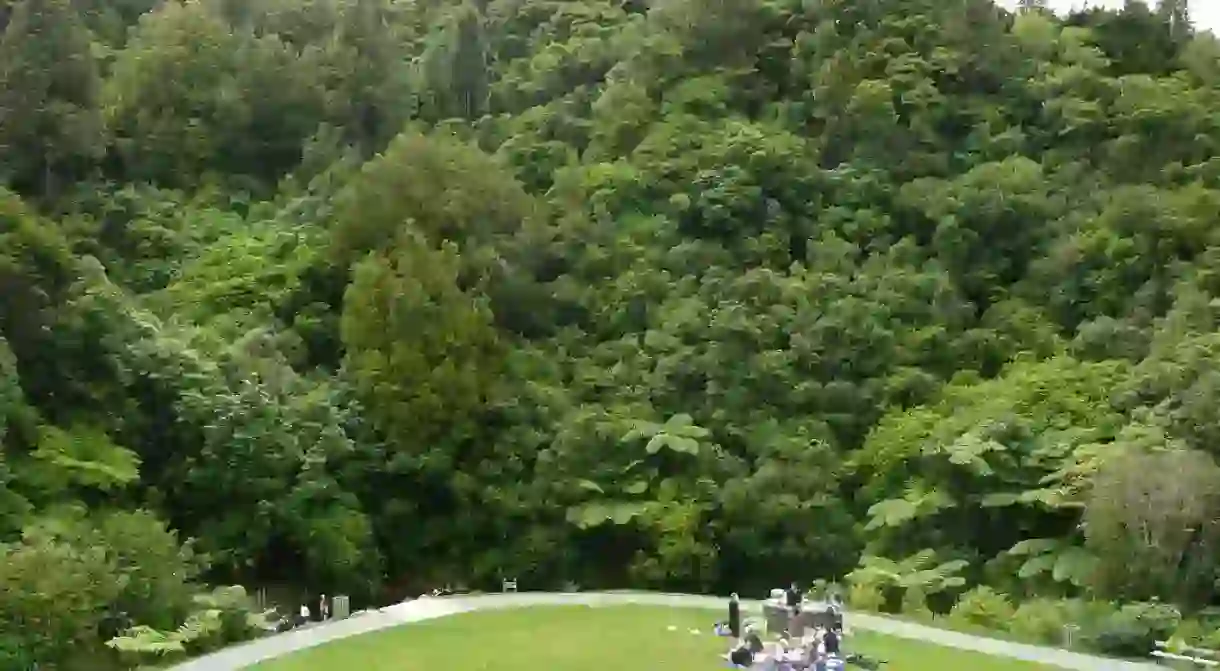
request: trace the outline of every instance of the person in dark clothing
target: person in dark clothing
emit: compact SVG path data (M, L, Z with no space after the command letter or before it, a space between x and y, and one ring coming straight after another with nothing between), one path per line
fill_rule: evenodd
M730 598L728 609L728 624L731 635L734 639L740 638L741 634L741 618L739 598L737 594L733 593Z
M764 650L764 646L759 636L756 632L752 631L747 634L745 641L745 644L749 651L754 654L759 654Z
M793 613L797 615L800 611L800 607L802 596L798 588L797 583L793 582L786 593L786 604Z
M834 655L836 656L840 654L840 632L836 629L830 629L825 635L823 639L823 644L827 655Z
M729 659L734 666L741 668L747 668L752 665L754 656L747 646L741 645L730 652Z

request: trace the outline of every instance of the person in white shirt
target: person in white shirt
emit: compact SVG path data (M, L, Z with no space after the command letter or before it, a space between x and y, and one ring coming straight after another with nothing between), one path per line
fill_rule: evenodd
M299 625L303 625L307 623L310 619L311 612L307 604L302 604L299 611Z

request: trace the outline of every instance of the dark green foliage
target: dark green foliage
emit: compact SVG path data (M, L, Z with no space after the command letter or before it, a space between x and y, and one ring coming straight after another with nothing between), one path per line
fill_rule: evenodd
M70 0L21 0L16 3L0 38L0 135L0 172L8 184L25 193L58 194L70 180L85 176L104 150L102 115L99 105L100 81L90 33Z
M1063 622L1087 620L1091 645L1131 654L1216 598L1220 539L1220 311L1220 49L1211 34L1191 34L1184 3L1055 17L1030 1L1014 16L983 0L734 0L709 2L283 0L97 3L25 0L0 4L0 150L0 376L0 600L0 666L129 665L193 654L252 634L244 593L210 609L193 601L209 582L295 588L378 601L447 582L490 587L513 575L524 585L762 590L778 580L850 577L850 599L868 607L947 613L972 627L1011 620L1024 637L1049 641Z

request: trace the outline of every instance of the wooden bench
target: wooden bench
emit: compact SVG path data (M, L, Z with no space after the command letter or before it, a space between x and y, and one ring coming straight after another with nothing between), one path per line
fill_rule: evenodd
M1181 648L1180 652L1170 652L1168 641L1155 641L1156 648L1150 655L1162 661L1172 661L1187 662L1200 669L1208 669L1220 666L1220 662L1216 658L1220 656L1217 651L1189 646Z

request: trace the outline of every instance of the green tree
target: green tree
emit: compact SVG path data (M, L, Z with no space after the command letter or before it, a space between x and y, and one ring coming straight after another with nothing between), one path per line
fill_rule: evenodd
M1198 593L1216 579L1212 559L1218 539L1217 506L1220 502L1220 469L1209 455L1198 451L1168 449L1155 452L1126 451L1107 458L1092 486L1083 522L1088 544L1101 559L1095 581L1101 594L1131 600L1142 600L1171 595L1177 603L1197 603Z
M332 33L321 45L314 74L327 94L327 113L345 132L346 139L368 156L382 149L398 133L417 108L417 102L412 99L409 74L410 70L409 30L396 20L396 6L388 0L350 0L339 5L339 14Z
M0 659L19 668L33 664L53 665L69 669L84 669L86 660L97 661L104 653L97 635L105 620L108 606L117 596L120 587L113 574L114 568L102 547L79 547L36 535L15 546L6 546L0 552L3 561L0 565L0 618L4 633L0 635Z
M433 445L447 432L474 420L493 392L498 341L491 324L492 317L485 298L464 291L459 284L458 250L450 243L436 249L421 234L404 230L392 249L373 255L356 265L346 299L341 333L347 350L346 366L358 393L374 411L375 424L409 457L425 465L434 460L441 471L453 467L452 457Z
M86 175L105 150L105 144L99 96L101 84L92 49L90 34L70 0L23 0L16 4L0 39L0 132L0 172L7 183L21 192L56 197L67 184Z
M432 37L421 58L421 78L424 89L420 94L425 99L421 111L424 115L438 119L454 117L471 120L479 118L487 108L489 89L489 58L483 26L483 19L478 10L470 4L463 4L449 14L445 24Z
M268 186L299 162L303 144L323 119L322 93L308 65L275 36L257 36L233 29L205 3L168 2L144 17L125 48L117 54L104 93L108 126L113 129L122 179L151 181L168 186L197 187L208 173L230 178L245 179L244 187Z

